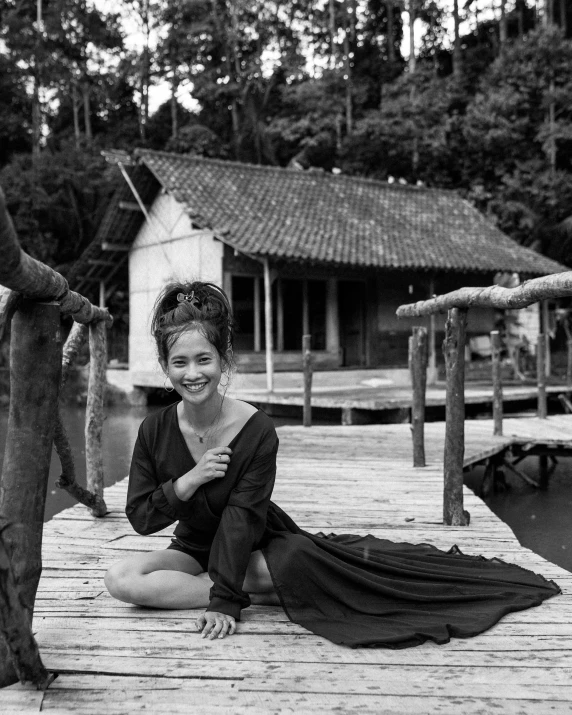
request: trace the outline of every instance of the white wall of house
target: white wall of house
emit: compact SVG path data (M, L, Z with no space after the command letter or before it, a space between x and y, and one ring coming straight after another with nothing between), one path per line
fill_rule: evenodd
M157 363L155 347L150 332L150 317L156 298L167 282L174 280L203 280L222 285L223 244L213 238L212 231L194 229L184 207L169 194L161 193L154 202L150 211L151 222L145 221L136 238L129 255L130 323L129 346L129 364L132 375L138 374L137 385L161 385L163 380L162 373Z

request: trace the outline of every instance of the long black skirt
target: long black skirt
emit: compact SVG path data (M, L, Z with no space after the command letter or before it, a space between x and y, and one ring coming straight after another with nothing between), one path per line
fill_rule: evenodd
M447 643L451 637L465 638L474 636L490 628L506 614L541 604L545 600L561 592L557 584L523 568L495 559L465 555L455 546L446 552L427 544L396 543L371 536L309 534L300 530L297 534L290 531L274 532L263 548L277 594L290 620L337 644L353 647L371 647L404 648L418 645L428 640L440 644Z

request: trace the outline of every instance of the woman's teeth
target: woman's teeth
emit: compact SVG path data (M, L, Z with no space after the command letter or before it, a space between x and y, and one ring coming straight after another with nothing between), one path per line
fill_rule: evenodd
M186 384L185 387L188 391L195 392L197 392L204 388L207 383L203 382L204 383L189 385L191 384Z

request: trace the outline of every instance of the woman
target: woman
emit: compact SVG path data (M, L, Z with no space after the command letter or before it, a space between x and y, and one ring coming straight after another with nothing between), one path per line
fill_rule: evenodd
M270 498L275 480L278 437L268 416L244 402L224 396L233 362L233 318L226 294L213 284L198 282L167 286L156 303L152 324L161 367L182 400L147 417L140 427L131 465L126 513L134 529L141 534L152 534L178 521L171 545L165 550L137 555L112 566L104 580L114 598L138 605L160 608L207 608L196 623L204 638L223 638L234 633L241 610L251 604L282 605L291 620L341 645L403 648L429 640L445 644L451 636L468 637L489 628L506 613L536 605L560 591L557 585L531 572L500 561L462 555L455 546L448 554L428 545L398 544L368 536L310 534L300 529Z

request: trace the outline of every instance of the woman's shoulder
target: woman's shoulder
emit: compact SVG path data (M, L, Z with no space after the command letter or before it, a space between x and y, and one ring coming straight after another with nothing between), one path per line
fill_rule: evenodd
M240 400L232 399L232 407L235 414L237 424L241 427L237 432L236 437L240 436L246 433L251 433L247 436L252 437L256 434L263 440L278 441L274 424L270 417L263 411L247 402ZM253 442L250 438L248 441Z

